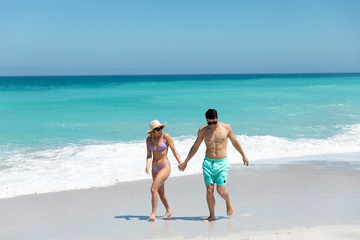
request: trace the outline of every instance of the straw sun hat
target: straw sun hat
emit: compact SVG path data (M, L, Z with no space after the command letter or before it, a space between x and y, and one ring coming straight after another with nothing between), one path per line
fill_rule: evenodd
M150 131L145 132L148 134L151 133L154 129L162 126L165 127L167 123L166 121L164 124L162 124L157 120L153 120L153 121L149 123Z

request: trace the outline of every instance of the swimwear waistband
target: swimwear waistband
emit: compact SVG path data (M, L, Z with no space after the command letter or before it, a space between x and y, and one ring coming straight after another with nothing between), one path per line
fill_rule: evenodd
M205 159L204 160L212 161L219 162L226 161L229 159L227 157L220 159L215 159L209 158L205 156Z

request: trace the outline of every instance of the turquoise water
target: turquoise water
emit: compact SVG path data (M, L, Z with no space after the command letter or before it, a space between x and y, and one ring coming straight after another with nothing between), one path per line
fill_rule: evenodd
M35 145L39 146L60 145L90 141L121 141L140 140L145 138L149 122L154 119L168 122L167 130L174 136L196 135L198 127L205 123L204 112L210 107L218 110L220 121L230 123L235 134L258 135L269 135L294 139L299 138L323 138L331 136L340 131L338 125L350 125L360 123L360 74L344 75L202 75L180 76L121 76L97 77L0 77L0 145L8 144Z
M0 186L0 198L12 197L20 195L113 185L120 181L132 181L152 178L144 173L146 153L145 140L149 122L155 119L168 123L164 131L172 135L177 151L184 160L195 139L199 127L206 124L204 113L209 108L218 109L219 121L230 123L236 136L250 161L250 165L292 163L300 161L351 161L360 162L360 74L295 74L291 75L187 75L165 76L95 76L63 77L0 77ZM170 150L168 155L172 169L171 176L200 173L205 150L203 143L185 172L178 172L176 162ZM227 153L231 164L241 164L242 160L238 152L229 144Z

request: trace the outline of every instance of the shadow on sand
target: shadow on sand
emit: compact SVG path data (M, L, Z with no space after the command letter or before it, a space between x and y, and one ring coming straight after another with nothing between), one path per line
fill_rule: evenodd
M165 218L158 216L157 215L156 220L175 221L179 220L184 221L201 221L205 219L207 217L202 216L184 217L173 217ZM124 219L128 221L135 220L145 221L149 221L148 216L144 216L128 215L124 215L120 216L116 216L113 218L120 219ZM217 217L215 221L223 219L228 219L228 217L224 217L220 216L221 217Z

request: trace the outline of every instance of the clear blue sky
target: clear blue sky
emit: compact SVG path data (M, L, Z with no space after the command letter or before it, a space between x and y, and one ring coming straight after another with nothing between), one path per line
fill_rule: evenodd
M339 72L360 72L360 1L354 0L278 0L250 0L246 1L238 0L230 1L222 0L107 0L0 0L0 76L13 75L51 75L136 74L267 73Z

